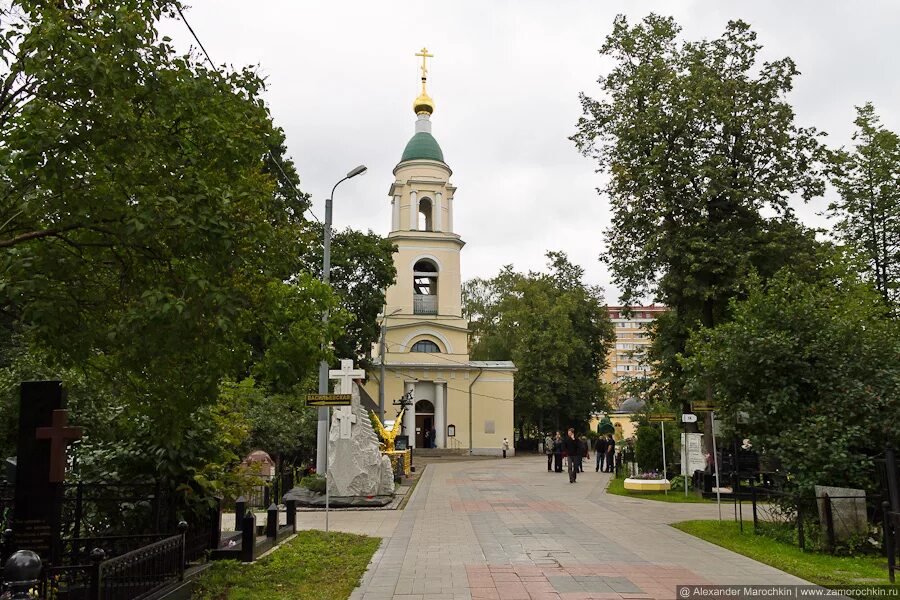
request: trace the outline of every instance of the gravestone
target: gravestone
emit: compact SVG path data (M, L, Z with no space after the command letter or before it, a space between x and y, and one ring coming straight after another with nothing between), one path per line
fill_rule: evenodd
M681 458L683 467L683 471L686 476L691 477L696 470L704 471L706 467L706 459L703 452L702 433L681 433L682 445L682 454Z
M833 525L836 542L843 542L855 536L865 536L868 532L868 526L865 490L857 489L816 485L815 490L823 536L827 535L824 497L826 493L830 499Z
M67 426L66 393L60 381L36 381L21 383L14 509L12 524L14 549L25 549L37 552L43 561L59 565L60 551L61 510L63 495L63 485L66 463L66 447L69 442L81 437L81 428Z
M394 492L393 472L389 457L381 455L378 438L374 431L370 420L361 407L358 385L354 383L352 387L352 397L351 406L343 408L335 414L328 437L328 466L327 475L330 494L336 497L359 497L392 496Z

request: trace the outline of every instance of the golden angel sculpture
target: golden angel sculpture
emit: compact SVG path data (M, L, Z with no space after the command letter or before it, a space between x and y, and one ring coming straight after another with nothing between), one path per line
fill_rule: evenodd
M381 451L390 453L395 451L395 438L401 431L402 419L406 410L402 408L389 432L384 426L374 411L370 411L370 418L375 431L383 441Z

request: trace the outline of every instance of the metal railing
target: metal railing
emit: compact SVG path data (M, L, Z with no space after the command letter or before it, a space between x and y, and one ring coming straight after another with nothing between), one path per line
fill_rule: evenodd
M181 579L184 571L184 533L171 536L109 560L100 563L98 576L103 600L135 600L145 597L153 592Z
M438 314L437 307L437 295L428 295L416 294L413 296L414 306L414 314L434 315Z

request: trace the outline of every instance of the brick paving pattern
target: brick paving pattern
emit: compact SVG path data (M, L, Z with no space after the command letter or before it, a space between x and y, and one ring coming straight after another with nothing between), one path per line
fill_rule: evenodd
M546 459L538 456L428 465L404 511L342 512L331 515L332 529L378 536L384 538L352 600L465 600L675 598L676 584L788 584L805 582L780 571L675 530L668 523L696 518L713 519L718 515L715 505L660 503L604 494L609 475L591 471L580 475L576 484L568 484L566 473L546 473ZM303 512L297 516L299 527L323 528L323 515ZM730 506L723 506L723 516L730 519Z

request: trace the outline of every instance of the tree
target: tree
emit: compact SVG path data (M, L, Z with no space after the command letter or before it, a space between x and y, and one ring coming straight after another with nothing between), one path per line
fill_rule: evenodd
M739 427L741 436L750 438L754 446L779 459L794 485L807 491L815 484L874 488L873 458L882 452L885 444L900 438L900 405L896 400L900 391L900 332L897 321L888 318L887 309L872 286L860 280L839 261L817 281L808 281L786 268L766 283L757 278L749 282L747 298L732 303L732 321L693 334L690 344L693 352L684 365L698 387L711 377L721 414L732 415L741 410L749 415L748 423Z
M885 301L896 310L900 304L900 136L882 126L872 103L857 108L856 129L853 139L858 143L852 151L838 150L831 154L830 182L837 188L840 198L830 203L828 209L829 216L838 220L835 230L842 241L859 254L865 265L865 271Z
M471 321L472 337L471 357L476 360L513 360L518 370L515 385L515 408L517 417L524 430L530 427L544 428L544 420L550 420L558 429L563 422L583 427L593 412L606 408L606 391L598 380L607 363L607 353L613 341L613 329L603 302L601 289L583 283L583 269L571 263L564 253L548 252L549 273L519 274L508 265L492 280L473 280L466 284L464 294L464 312Z
M331 291L303 266L303 254L314 239L304 217L309 199L295 191L297 175L284 154L284 135L273 123L263 99L264 81L250 69L219 73L190 56L181 56L156 30L156 22L177 4L164 0L76 3L17 0L0 9L0 126L0 335L4 366L18 373L12 359L25 355L35 363L18 363L34 372L83 374L85 393L107 400L102 414L117 415L117 422L93 435L154 450L142 454L145 471L212 482L203 465L225 464L240 436L218 427L236 410L221 393L221 382L256 374L261 385L285 389L307 379L348 320ZM325 309L333 315L327 328L320 319Z
M606 233L607 250L603 258L610 266L625 305L637 303L649 293L671 310L657 325L653 350L657 371L664 379L658 390L673 402L687 402L677 356L684 352L687 336L701 324L707 328L727 319L728 301L738 294L748 274L771 262L771 253L780 237L811 238L795 221L787 200L796 193L807 199L823 192L816 164L821 151L816 130L795 126L793 110L784 98L798 72L790 57L759 65L757 36L743 21L730 21L720 39L677 43L680 30L674 20L651 14L633 28L620 15L600 52L614 61L612 71L598 80L603 94L600 100L581 94L584 113L572 138L582 153L595 159L611 176L603 191L611 200L614 223Z
M348 228L334 234L332 240L331 285L339 299L341 308L351 318L334 344L334 354L340 358L353 358L359 361L361 368L366 368L371 365L372 344L378 341L380 334L378 317L384 306L386 289L395 282L396 272L393 257L396 247L394 243L370 231L364 233ZM322 242L311 247L306 256L307 268L317 275L321 273Z

